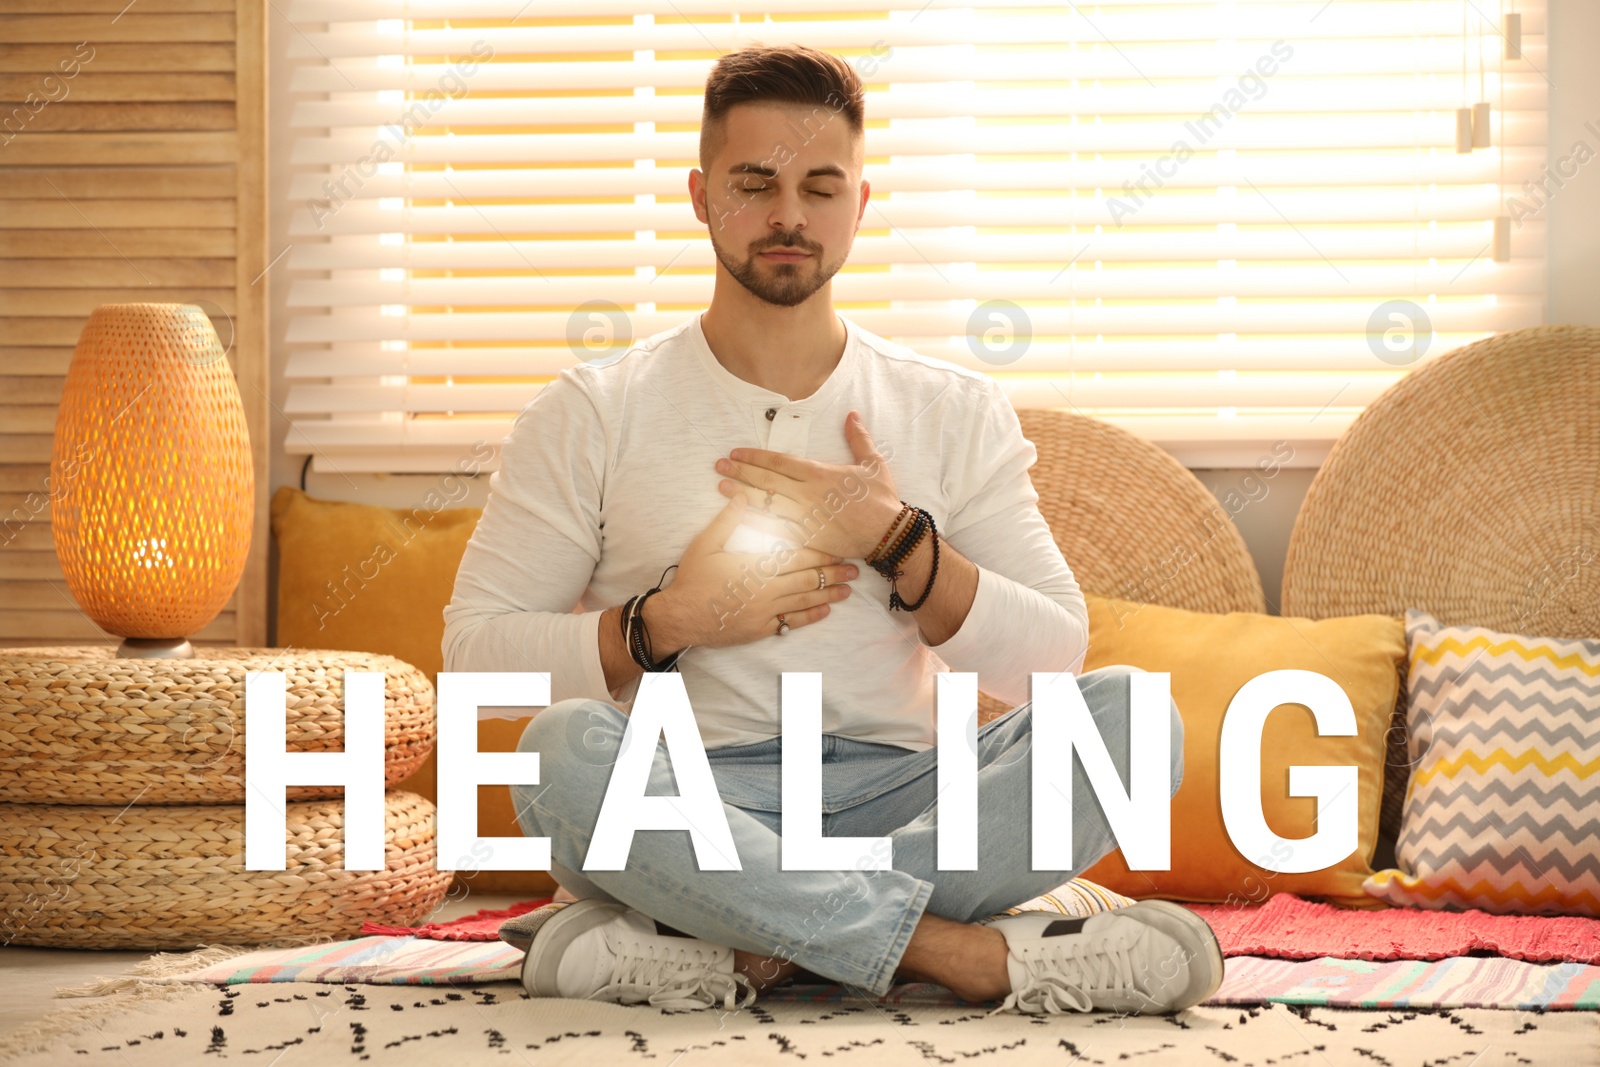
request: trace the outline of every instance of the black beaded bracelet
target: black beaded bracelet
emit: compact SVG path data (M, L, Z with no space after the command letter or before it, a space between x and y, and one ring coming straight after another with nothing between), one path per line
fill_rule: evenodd
M875 562L870 565L886 578L897 572L900 563L912 552L926 531L931 518L928 513L919 508L913 508L913 518L903 534L896 541L892 550Z
M939 560L938 534L936 524L930 512L914 507L915 516L911 525L896 544L894 552L870 565L891 583L889 603L890 609L913 612L921 608L927 600L936 579ZM933 558L927 584L922 594L914 604L908 604L898 593L897 580L905 574L899 565L913 553L924 535L931 535L933 542Z
M930 514L929 521L933 546L933 557L928 581L922 596L913 604L907 605L899 595L896 588L891 587L890 606L891 610L898 610L914 612L922 607L931 592L937 575L939 560L939 539L936 527Z

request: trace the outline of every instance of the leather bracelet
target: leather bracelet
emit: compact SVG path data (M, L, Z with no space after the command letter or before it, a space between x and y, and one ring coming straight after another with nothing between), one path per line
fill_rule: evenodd
M646 593L635 597L628 619L628 639L630 654L636 663L647 671L657 669L651 654L646 628L643 622L642 607L650 594Z
M638 665L645 668L645 664L640 663L635 641L636 619L643 619L638 613L638 607L643 595L635 595L624 605L622 620L622 633L625 646L631 658Z
M653 649L642 613L643 606L650 596L661 590L657 587L637 597L629 621L629 642L630 654L636 663L647 672L660 672L674 670L677 662L685 648L662 663L655 663Z
M685 647L661 663L655 663L653 649L642 612L644 605L650 596L663 590L659 581L656 586L644 593L631 598L623 605L621 620L622 634L631 659L646 672L663 672L677 669L678 660L690 646ZM674 565L663 572L662 579L673 569L678 565Z

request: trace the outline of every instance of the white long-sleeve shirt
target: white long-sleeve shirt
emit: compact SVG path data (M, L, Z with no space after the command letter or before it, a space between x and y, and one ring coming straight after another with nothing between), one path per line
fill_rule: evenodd
M549 671L552 699L599 698L629 711L640 681L607 691L599 644L600 612L652 587L726 503L713 464L735 447L761 448L834 464L855 463L843 427L848 411L857 410L886 463L899 497L933 514L940 536L980 568L975 598L960 630L936 647L923 642L913 614L888 609L890 583L862 563L851 593L818 622L733 647L690 647L677 663L707 749L751 743L778 735L781 672L821 672L824 732L917 750L934 744L935 675L941 671L977 672L979 688L1013 705L1029 700L1031 671L1080 671L1088 641L1087 611L1078 586L1039 511L1028 471L1038 456L997 382L987 376L888 342L844 318L848 337L842 358L820 390L798 401L745 381L722 366L710 350L696 315L678 327L643 340L614 361L567 367L520 412L505 442L486 506L464 554L444 620L443 657L446 671ZM772 541L763 534L748 549L765 552Z

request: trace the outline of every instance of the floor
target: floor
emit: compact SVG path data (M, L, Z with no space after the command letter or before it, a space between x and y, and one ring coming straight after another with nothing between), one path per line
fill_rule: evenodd
M0 1035L41 1017L53 1009L66 1004L90 1004L92 1000L86 998L56 999L55 988L81 985L102 977L114 977L153 954L147 951L105 951L78 949L55 949L8 945L0 948ZM432 917L430 921L448 921L486 908L505 909L526 897L485 894L469 894L456 900L447 900Z
M143 1011L130 1011L39 1052L0 1058L9 1067L162 1067L236 1059L256 1067L437 1067L441 1064L499 1063L512 1067L580 1067L653 1061L656 1067L787 1067L805 1062L850 1067L928 1067L933 1064L1033 1067L1039 1064L1127 1067L1478 1067L1590 1067L1600 1062L1600 1013L1563 1011L1544 1013L1466 1009L1444 1012L1372 1011L1273 1006L1201 1007L1173 1016L1068 1015L1051 1017L997 1016L974 1006L879 1005L871 1001L768 1000L739 1011L686 1012L580 1001L527 998L517 983L508 981L450 990L389 985L191 991Z
M1600 1012L1525 1013L1466 1010L1435 1013L1270 1007L1195 1009L1181 1019L1098 1016L1052 1020L1048 1033L1037 1032L1042 1020L1000 1019L962 1008L880 1009L871 1004L775 1003L745 1012L725 1013L713 1021L676 1013L620 1016L615 1006L528 1002L512 982L509 986L503 1005L482 994L470 998L476 1024L487 1011L489 1027L432 1025L433 1015L449 1009L446 997L420 997L413 987L369 987L354 999L374 1012L362 1017L377 1050L429 1038L407 1062L471 1061L491 1053L540 1051L545 1061L586 1065L637 1052L644 1024L655 1047L706 1063L792 1062L801 1047L825 1057L847 1049L868 1049L877 1064L913 1067L931 1057L947 1063L981 1055L989 1062L1058 1062L1064 1049L1093 1063L1133 1058L1151 1067L1196 1063L1196 1046L1238 1067L1297 1064L1307 1067L1370 1067L1370 1063L1485 1065L1493 1063L1567 1064L1600 1062ZM55 989L122 974L151 953L0 946L0 1036L61 1006L93 1004L89 998L56 999ZM244 998L228 1028L236 1045L283 1049L282 1036L302 1024L285 998ZM100 1050L110 1067L165 1067L177 1049L137 1048L145 1036L140 1019L123 1016L121 1025L133 1028ZM484 908L506 909L521 897L474 894L443 904L432 919L445 922ZM329 1029L329 1042L305 1062L332 1062L368 1048Z

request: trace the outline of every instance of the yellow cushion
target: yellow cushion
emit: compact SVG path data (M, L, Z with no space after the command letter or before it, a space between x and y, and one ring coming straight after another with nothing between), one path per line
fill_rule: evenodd
M277 641L280 646L362 651L392 655L414 665L436 683L442 664L443 610L451 598L457 569L482 509L444 507L450 501L440 492L429 493L416 508L398 509L314 498L295 487L278 488L271 504L272 531L279 550ZM549 894L555 883L544 872L475 872L468 878L465 869L460 878L476 892ZM485 836L521 836L507 786L486 786L479 789L479 833ZM479 723L480 751L513 753L527 720L496 719ZM432 753L415 773L395 786L436 800L436 761Z
M1406 650L1402 621L1377 614L1314 621L1249 613L1209 614L1089 595L1090 641L1084 671L1119 663L1171 674L1171 692L1184 720L1184 780L1173 801L1171 871L1130 871L1117 849L1083 873L1084 877L1127 896L1218 903L1257 903L1280 891L1357 907L1372 907L1375 901L1363 892L1376 844L1388 732ZM1260 794L1266 821L1272 832L1289 839L1309 837L1315 831L1316 799L1288 796L1289 765L1355 766L1358 771L1359 847L1337 865L1314 872L1284 875L1255 865L1235 848L1224 827L1220 803L1218 758L1223 717L1234 694L1255 676L1278 668L1321 672L1340 686L1352 702L1358 733L1351 737L1318 737L1310 711L1298 705L1283 705L1268 717L1262 737Z

